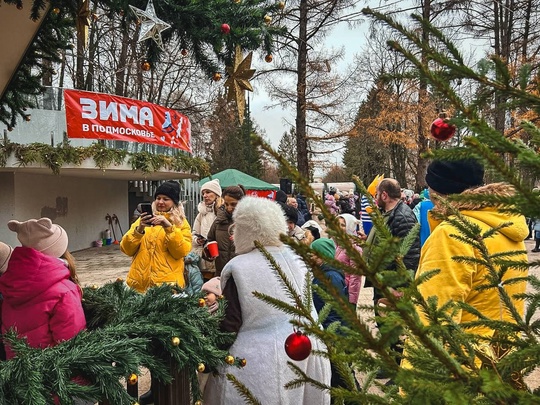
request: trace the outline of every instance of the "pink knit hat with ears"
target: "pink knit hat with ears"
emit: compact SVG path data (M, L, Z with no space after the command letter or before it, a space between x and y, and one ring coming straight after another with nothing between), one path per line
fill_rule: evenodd
M222 295L221 282L220 277L215 277L204 283L202 287L202 291L213 293L218 297Z
M8 221L8 228L17 233L18 239L24 247L29 247L39 251L49 256L56 257L60 257L66 252L68 245L68 237L66 231L60 226L55 224L48 218L44 217L39 219L31 219L27 221L21 222L14 220Z
M7 269L8 263L13 250L12 247L2 242L0 242L0 274L3 274Z

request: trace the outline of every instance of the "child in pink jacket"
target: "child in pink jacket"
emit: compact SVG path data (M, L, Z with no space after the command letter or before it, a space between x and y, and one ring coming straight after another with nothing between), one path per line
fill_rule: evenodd
M362 276L354 274L345 273L345 282L348 288L349 298L349 302L356 306L359 294L362 284ZM341 228L346 231L347 234L356 236L357 232L356 228L359 221L351 214L339 214L338 218ZM349 257L345 249L336 243L336 250L335 259L351 267L355 266L354 262ZM355 249L360 253L362 253L362 249L359 245L354 245Z
M65 230L47 218L33 219L23 222L13 220L8 223L9 229L16 232L19 240L23 246L13 249L6 271L0 278L0 292L3 296L2 315L2 334L14 328L19 335L26 337L29 345L36 348L46 348L73 337L87 326L82 306L82 291L77 282L75 270L69 266L70 255L67 250L68 238ZM9 346L5 346L8 360L16 355Z
M21 222L14 220L8 222L9 229L15 232L22 245L12 250L5 272L0 276L0 292L3 296L1 324L2 334L14 328L19 337L25 337L28 344L34 348L47 348L74 337L87 326L82 305L82 291L78 282L73 258L67 249L68 237L64 229L47 218L42 218ZM6 344L6 356L8 360L18 355ZM92 404L95 402L76 399L77 404ZM81 384L87 383L77 376L74 380ZM54 396L55 404L59 400Z

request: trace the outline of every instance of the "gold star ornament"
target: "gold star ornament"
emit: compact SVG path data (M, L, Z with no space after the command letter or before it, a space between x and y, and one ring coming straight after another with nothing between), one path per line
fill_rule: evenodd
M163 44L161 36L161 32L171 27L170 25L157 17L152 0L149 1L145 11L130 5L130 7L141 23L138 43L148 39L154 40L163 51Z
M254 91L249 81L253 76L256 70L251 68L252 52L250 52L244 59L241 48L237 45L235 53L234 66L225 67L228 77L224 84L227 89L227 101L235 100L237 107L240 123L243 123L245 107L246 105L245 90Z
M81 41L83 48L86 48L88 44L90 20L90 5L89 0L84 0L79 3L76 22L77 34L78 39Z

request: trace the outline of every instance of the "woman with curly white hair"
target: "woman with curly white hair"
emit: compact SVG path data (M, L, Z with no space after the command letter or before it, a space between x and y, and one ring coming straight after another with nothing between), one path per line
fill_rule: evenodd
M253 295L254 290L266 294L286 302L293 303L276 273L263 255L255 246L255 241L260 242L278 264L299 294L305 290L307 267L298 255L280 241L280 235L287 232L286 218L279 205L270 200L254 197L244 197L239 203L233 215L235 225L234 238L237 256L227 263L221 274L223 294L227 301L225 316L221 326L223 330L237 333L236 341L229 349L231 356L246 358L246 366L241 369L234 367L225 367L211 377L205 391L204 404L236 405L245 402L240 394L226 377L228 373L235 375L240 382L245 385L257 399L277 404L330 404L329 391L324 391L310 385L305 385L292 389L284 389L285 384L297 378L286 362L290 360L284 349L284 342L293 330L289 315L260 300ZM306 374L324 384L330 385L330 365L328 359L312 354L307 359L294 363ZM324 345L318 340L311 337L313 350L325 350ZM314 306L312 317L317 317Z

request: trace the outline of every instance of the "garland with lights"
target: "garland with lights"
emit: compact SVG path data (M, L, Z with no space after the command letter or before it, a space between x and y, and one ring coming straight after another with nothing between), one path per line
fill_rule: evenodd
M169 361L178 369L188 371L194 402L201 399L196 371L200 372L227 364L240 367L245 365L245 360L233 357L219 347L230 345L234 338L232 334L220 332L218 325L223 316L224 304L212 316L204 306L204 300L198 295L186 295L179 289L169 286L151 288L146 294L140 294L129 288L119 279L100 288L96 286L84 288L83 302L88 328L72 339L46 349L31 348L11 331L3 337L18 354L15 358L0 363L0 405L54 404L53 393L62 404L71 404L74 397L96 401L106 401L118 405L132 405L136 401L126 391L123 381L133 384L137 382L141 367L147 367L155 378L165 383L171 382ZM87 383L76 383L73 378Z
M62 166L67 164L80 165L85 159L92 158L98 168L105 169L111 166L123 164L127 158L129 163L134 171L139 170L146 174L163 169L167 170L197 174L202 178L210 174L209 166L207 162L201 158L193 157L185 153L178 153L172 156L142 152L129 153L125 150L109 148L100 143L95 143L87 147L75 147L66 142L55 146L41 143L21 144L8 142L0 142L0 167L5 167L8 159L13 153L19 165L24 166L32 164L42 164L50 168L54 174L59 174Z

